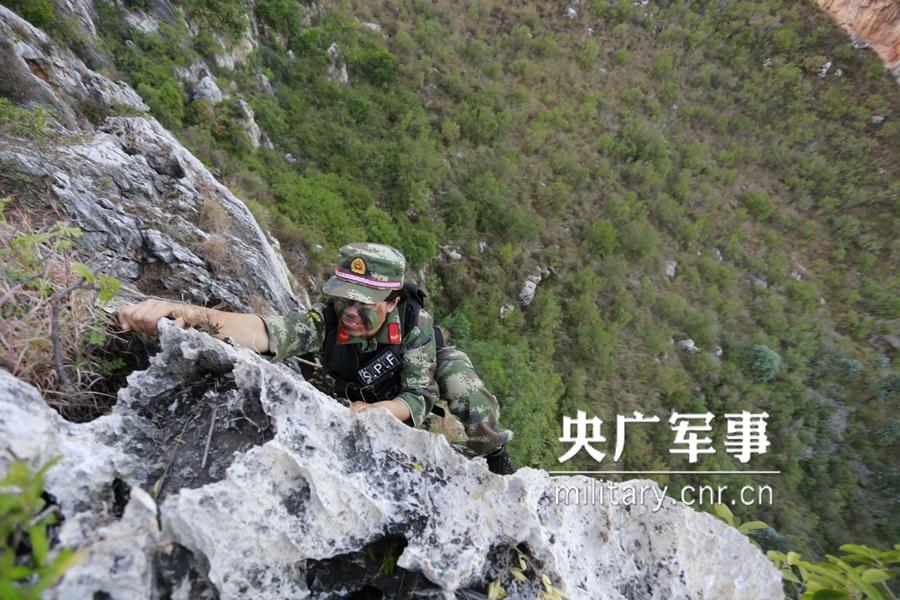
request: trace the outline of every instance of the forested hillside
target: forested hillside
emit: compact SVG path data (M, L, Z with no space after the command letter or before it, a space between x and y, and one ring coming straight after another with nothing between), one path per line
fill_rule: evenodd
M274 234L302 287L323 280L340 245L357 239L391 244L404 251L438 318L500 399L506 426L516 431L510 454L522 465L559 469L561 418L581 410L604 419L607 458L599 466L583 451L563 469L773 469L781 475L707 477L703 483L770 483L774 505L734 509L739 516L767 521L774 528L758 536L764 547L822 554L848 542L886 546L900 539L898 372L900 293L897 234L900 199L900 90L871 51L859 48L810 2L764 1L522 2L360 1L299 4L294 0L96 1L99 46L51 4L14 0L10 5L56 38L67 38L86 63L134 86L159 120L209 165ZM723 451L725 413L767 411L771 449L745 466ZM672 453L672 411L713 414L718 451L692 464ZM662 418L658 426L630 427L623 457L614 464L615 417L637 411ZM197 93L185 78L202 79L202 63L224 97ZM227 276L228 248L215 247L205 257ZM539 282L532 302L523 302L519 293L528 276ZM247 102L262 133L247 130Z

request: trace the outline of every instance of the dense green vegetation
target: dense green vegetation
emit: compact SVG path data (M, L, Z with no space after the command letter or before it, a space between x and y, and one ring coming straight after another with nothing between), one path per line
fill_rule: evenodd
M871 52L854 50L845 34L810 4L777 0L720 3L592 0L572 19L558 3L459 3L394 0L341 4L322 11L287 0L258 0L252 13L261 45L238 70L214 72L221 86L247 100L275 149L252 149L230 103L191 102L174 69L223 52L250 27L242 0L189 0L183 7L204 33L192 37L183 23L164 24L152 35L127 29L121 9L98 0L101 34L118 70L145 98L155 115L213 168L278 236L289 259L302 250L323 272L342 242L363 239L393 244L407 254L417 278L432 294L436 313L502 401L505 423L517 432L511 452L518 463L558 469L560 418L582 410L605 419L606 453L612 455L615 415L637 411L662 417L660 425L631 427L621 461L607 457L601 469L740 469L743 465L724 452L724 413L767 411L771 449L748 466L783 471L777 477L715 476L703 484L770 483L775 493L774 506L736 507L735 513L766 520L765 547L817 555L847 542L884 546L900 539L898 374L886 335L895 335L900 303L896 232L900 195L900 91ZM666 418L672 412L712 412L717 452L693 465L668 452L673 438ZM551 267L532 304L500 317L500 306L515 304L522 281L537 266ZM346 86L327 77L335 42L351 80ZM584 452L564 468L599 468ZM444 243L460 249L465 259L456 261L438 249ZM692 339L699 351L683 350L671 341ZM673 486L696 479L673 476L658 479ZM828 59L835 63L824 79L816 74ZM674 277L665 275L668 261L678 261Z

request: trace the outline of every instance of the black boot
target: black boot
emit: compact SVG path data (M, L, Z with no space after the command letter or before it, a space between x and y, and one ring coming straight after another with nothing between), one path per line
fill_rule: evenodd
M485 456L489 470L493 473L500 475L510 475L515 473L516 469L508 455L505 447L503 447Z

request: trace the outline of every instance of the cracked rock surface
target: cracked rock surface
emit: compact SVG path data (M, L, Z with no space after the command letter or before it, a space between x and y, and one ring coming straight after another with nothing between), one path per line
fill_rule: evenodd
M68 50L51 43L46 35L0 4L0 94L22 104L35 103L51 106L59 126L52 140L34 140L5 135L0 148L0 178L6 194L40 198L40 205L29 206L30 213L55 214L83 230L83 251L96 260L92 265L147 294L172 297L199 304L224 306L234 310L285 311L298 306L287 267L274 242L261 229L245 204L216 180L206 167L146 112L147 108L136 92L123 82L114 82L87 67ZM87 106L96 123L83 116ZM302 292L299 305L310 304Z
M387 536L400 536L407 542L396 562L400 571L417 574L422 583L408 597L467 597L506 572L508 549L519 548L570 598L781 598L780 577L770 563L743 535L712 517L666 499L657 512L652 481L631 481L616 487L648 488L647 503L627 506L608 497L587 506L557 501L559 487L588 485L583 477L550 477L546 472L526 468L507 478L490 474L482 460L469 460L456 453L443 437L405 426L383 410L355 414L313 388L291 369L193 330L182 330L161 321L161 348L146 371L133 373L112 414L79 425L65 421L49 408L32 388L0 370L0 437L19 456L35 465L61 454L63 460L48 473L47 490L58 501L65 519L59 539L88 549L86 558L65 576L50 598L84 598L101 591L113 598L185 597L266 598L341 597L355 582L323 580L322 561L357 554ZM534 597L534 583L505 583L511 597ZM177 457L166 450L179 434Z

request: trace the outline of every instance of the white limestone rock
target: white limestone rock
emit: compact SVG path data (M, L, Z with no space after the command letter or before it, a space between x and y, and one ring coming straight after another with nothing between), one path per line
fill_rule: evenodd
M209 75L205 75L199 82L194 89L192 97L193 100L200 100L208 102L214 106L222 102L224 98L221 90L215 80Z
M425 576L434 593L482 590L490 579L509 576L502 549L519 546L570 599L683 598L781 598L780 576L769 561L739 532L711 516L667 499L655 501L659 489L650 481L610 484L617 496L579 505L564 502L570 485L579 490L598 483L583 477L550 477L546 472L525 468L506 478L490 474L482 459L470 460L455 452L442 436L405 426L382 410L354 415L283 366L273 364L249 350L230 346L195 330L180 330L164 320L161 324L161 349L146 371L132 374L112 415L84 424L63 423L27 386L0 370L0 433L16 453L34 464L61 449L67 461L49 471L47 490L60 500L70 529L105 531L78 569L64 576L58 597L90 597L116 580L136 594L112 597L155 597L161 584L183 591L195 584L152 566L164 560L169 548L180 548L220 598L328 597L328 582L315 577L316 590L308 588L306 574L320 561L353 555L388 533L402 535L408 542L397 562L398 568ZM160 533L153 530L153 504L138 490L166 457L157 451L169 438L159 429L168 425L171 432L188 429L171 477L192 484L169 488L159 505ZM114 476L132 485L132 498L121 521L113 524L96 503L85 503L83 495L106 489ZM219 407L212 447L219 463L212 477L199 465L206 423L196 431L181 422L205 403ZM226 441L243 414L270 433L231 452ZM511 597L534 597L534 585L508 581L504 583ZM648 501L624 505L628 488L645 491ZM136 532L130 549L116 545L113 534ZM125 571L109 571L116 555L130 563ZM202 396L194 391L199 380L211 386ZM64 472L87 460L76 478ZM175 412L163 413L174 402Z
M142 12L125 12L124 17L125 23L132 29L136 30L144 34L151 34L157 32L160 26L160 21L155 16Z
M463 257L459 249L455 247L447 245L441 245L440 250L450 259L456 261L462 260Z
M676 276L678 261L672 260L666 263L666 268L665 273L668 278L672 279Z
M678 347L683 350L690 353L695 353L700 351L700 348L696 346L695 342L691 338L686 339L675 342Z
M331 44L326 52L331 62L327 67L326 76L329 80L337 83L340 85L349 85L349 77L346 64L338 47L336 42Z
M550 268L543 266L537 266L523 283L519 293L519 299L522 304L526 306L532 304L537 287L551 272Z
M222 302L236 309L250 310L249 301L255 297L262 298L277 310L286 311L298 305L291 288L291 277L281 255L274 249L243 202L215 180L208 170L155 120L136 117L108 117L99 131L64 144L37 148L27 140L8 140L0 149L0 159L23 176L52 181L50 190L65 218L85 231L79 241L91 252L117 257L106 272L136 284L149 265L157 263L154 288L148 291L202 304ZM228 252L234 277L218 277L197 253L212 232L228 241ZM301 297L300 304L308 304L308 298ZM214 264L223 274L225 266Z
M117 520L113 514L108 515L109 522L105 524L94 514L88 511L74 515L64 521L59 537L59 543L65 547L76 547L88 556L68 569L61 585L56 586L43 596L47 600L65 600L71 598L95 598L97 592L104 592L111 598L134 599L151 598L153 591L153 560L159 553L160 534L157 519L157 505L149 494L138 487L132 487L129 492L130 499L124 509L124 514Z
M255 120L255 116L251 106L245 101L241 99L237 101L238 108L240 112L240 116L238 118L242 128L250 141L251 146L255 149L260 148L262 137L262 133L258 125Z
M16 102L38 103L51 106L59 122L69 129L78 130L86 120L74 107L87 104L96 106L98 110L114 113L122 111L141 113L149 109L137 93L123 82L114 82L87 67L69 51L53 44L45 34L5 7L0 4L0 95Z

